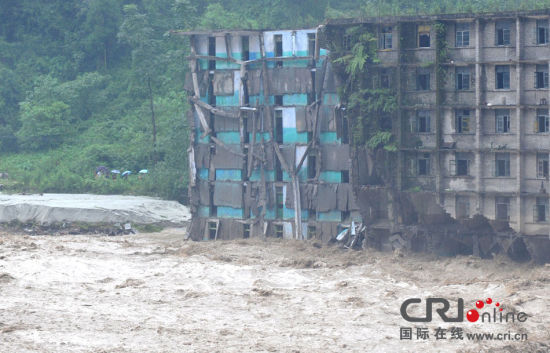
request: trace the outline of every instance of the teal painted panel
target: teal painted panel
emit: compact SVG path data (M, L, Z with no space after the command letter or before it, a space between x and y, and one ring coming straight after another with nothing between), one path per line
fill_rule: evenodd
M239 90L234 90L234 95L232 96L216 96L216 105L220 107L227 106L240 106L239 94Z
M237 169L216 169L216 180L221 181L241 181L242 179L242 171Z
M321 132L320 135L320 142L323 143L329 144L332 143L340 143L341 141L342 140L338 139L337 134L336 132Z
M258 169L252 171L250 179L252 181L261 181L261 171ZM275 179L275 171L266 170L268 171L264 171L266 181L274 181Z
M323 104L328 105L338 105L339 103L339 98L338 94L334 93L325 93L323 99Z
M322 212L318 212L317 215L317 220L321 221L325 221L340 222L341 220L341 212L336 210L334 211Z
M307 136L308 138L308 136L307 132L300 132L302 133L297 132L296 128L283 128L283 143L285 144L300 143L304 143L304 144L308 143Z
M195 141L198 143L210 143L210 138L208 135L203 138L201 138L202 134L202 131L199 129L195 129Z
M309 218L309 214L308 210L302 209L302 215L301 213L302 220L308 220Z
M256 133L256 142L261 142L262 134L264 138L264 141L269 141L270 139L270 134L267 132L263 132L265 133ZM252 133L249 133L249 140L251 144L253 139L253 135Z
M249 96L249 104L252 108L253 107L257 105L261 105L265 104L265 100L263 94L261 94L257 96ZM269 104L272 105L275 103L274 96L270 96L269 100Z
M295 210L293 209L287 209L285 206L283 209L283 219L287 220L290 219L294 219L295 215Z
M292 181L292 180L289 174L285 171L282 172L282 177L283 181L289 182Z
M240 136L240 132L230 131L226 131L228 132L218 132L216 133L216 137L223 142L227 144L240 144L241 141Z
M330 183L341 183L342 181L342 176L341 171L321 171L319 176L320 180Z
M206 218L210 216L210 208L207 206L200 206L199 205L198 212L199 217Z
M275 209L268 209L267 208L266 213L264 218L267 220L274 220L276 218L276 214Z
M283 105L287 106L296 105L307 105L307 94L293 94L291 95L283 95Z
M209 178L209 169L205 168L201 168L200 170L199 168L198 175L199 179L206 180L210 179Z
M207 70L208 68L208 61L204 59L198 59L200 69L203 70Z
M302 167L298 173L297 175L299 180L302 181L306 181L307 179L307 167L302 166Z
M218 206L217 209L217 217L222 218L243 218L243 209L238 209L230 207L222 206Z

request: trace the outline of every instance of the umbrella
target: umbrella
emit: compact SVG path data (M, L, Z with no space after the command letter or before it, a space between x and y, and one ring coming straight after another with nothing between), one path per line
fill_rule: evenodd
M112 172L110 173L119 174L120 174L120 171L115 169L114 169L110 171Z
M147 174L148 172L148 170L147 169L143 169L138 172L141 174Z
M125 171L120 175L123 177L125 177L133 173L130 171Z

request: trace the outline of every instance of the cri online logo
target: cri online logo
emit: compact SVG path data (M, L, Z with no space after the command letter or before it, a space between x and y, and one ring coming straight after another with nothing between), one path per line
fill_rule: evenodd
M448 300L443 298L426 298L426 308L424 317L418 317L410 316L407 311L408 307L414 304L418 304L423 301L419 298L411 298L404 301L401 306L400 311L402 316L406 321L413 322L432 322L432 311L434 306L437 313L444 322L464 322L464 301L461 297L457 299L457 310L456 315L452 316L446 315L450 308L450 304ZM466 319L470 322L478 322L481 318L481 322L516 322L514 321L525 322L527 319L527 314L523 312L504 312L503 305L499 302L494 303L492 316L490 311L480 313L477 309L489 309L493 302L492 298L487 298L485 301L481 300L476 301L475 305L476 309L469 310L466 314Z

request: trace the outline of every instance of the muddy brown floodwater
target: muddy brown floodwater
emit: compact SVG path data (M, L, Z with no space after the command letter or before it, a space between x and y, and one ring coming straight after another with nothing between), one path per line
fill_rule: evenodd
M183 230L169 229L159 233L115 237L101 236L32 236L0 234L0 352L349 352L548 352L550 348L550 268L513 263L505 259L483 260L471 257L444 258L363 251L347 251L317 243L258 239L221 242L185 242ZM449 299L455 308L456 298L464 298L466 310L473 308L476 300L490 297L502 304L506 311L526 312L528 316L526 322L490 323L443 323L436 314L430 323L408 323L401 317L399 309L404 299L412 298L441 297ZM468 341L467 333L492 333L527 334L527 341ZM400 340L400 327L412 328L412 340ZM463 329L464 339L451 339L452 326ZM428 328L428 339L417 339L417 328ZM437 340L434 334L438 327L447 329L445 337ZM409 313L418 315L425 310L415 306Z

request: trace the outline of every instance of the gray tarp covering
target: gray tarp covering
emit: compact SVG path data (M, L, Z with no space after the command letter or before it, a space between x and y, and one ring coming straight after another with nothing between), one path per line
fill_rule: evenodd
M269 70L270 88L270 94L275 95L305 93L312 92L313 86L311 76L311 70L308 68L284 68L276 68ZM249 95L255 96L260 94L262 89L261 82L261 70L248 70L248 85Z
M304 106L296 106L295 108L296 124L296 128L297 132L313 131L315 109L309 109ZM312 113L307 113L308 109L312 111Z
M247 73L248 91L250 96L256 96L260 94L262 88L261 85L261 70L249 70Z
M244 228L242 223L233 219L220 219L220 222L218 230L218 238L216 239L227 240L243 238Z
M213 87L214 95L219 96L230 96L234 94L234 84L233 71L231 70L226 71L218 70L214 73L213 82Z
M319 122L321 131L329 131L333 132L337 131L337 127L335 117L335 106L322 105L319 112Z
M213 130L217 132L232 131L239 131L240 129L240 119L231 118L219 116L215 116L214 122L214 126Z
M295 165L296 154L294 145L285 145L280 147L281 154L282 154L289 168L294 169Z
M303 93L301 94L312 92L313 90L311 71L309 68L284 68L275 68L269 71L271 94L275 95L290 94Z
M340 81L333 71L330 62L327 65L327 70L325 76L323 88L323 93L337 93L337 88L342 85L341 81ZM318 69L316 79L316 92L320 92L321 88L321 75L322 75L321 70Z
M196 168L209 168L210 164L210 145L208 144L196 144L194 148L195 150L195 162Z
M322 165L322 170L329 170L333 171L348 170L350 169L349 150L349 145L329 144L331 145L321 145Z
M241 208L243 203L242 204L243 194L243 189L242 184L238 183L222 182L214 182L214 199L213 201L215 206L227 206L235 208Z
M219 169L242 169L244 161L243 158L231 152L220 146L216 146L214 155L212 155L212 163ZM239 149L238 147L234 147L237 152ZM233 148L229 145L226 145L230 148Z
M318 187L316 209L319 212L326 212L338 209L337 208L337 196L338 184L320 184Z

